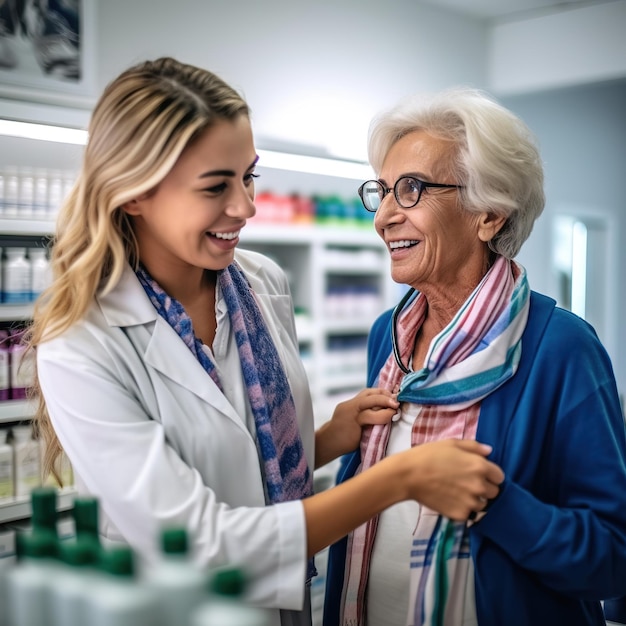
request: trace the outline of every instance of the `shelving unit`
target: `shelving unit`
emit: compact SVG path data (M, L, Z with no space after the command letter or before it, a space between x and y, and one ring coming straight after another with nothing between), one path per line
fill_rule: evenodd
M5 501L0 500L0 524L4 524L29 518L32 513L30 498L16 498L16 499ZM60 512L71 510L74 500L75 494L75 490L70 488L58 490L57 509Z
M389 277L388 258L385 246L372 229L309 225L291 226L250 226L242 230L240 247L255 250L274 258L287 273L296 310L296 327L304 361L307 366L314 405L317 427L329 418L336 402L366 386L366 339L372 322L379 313L394 301L395 285Z

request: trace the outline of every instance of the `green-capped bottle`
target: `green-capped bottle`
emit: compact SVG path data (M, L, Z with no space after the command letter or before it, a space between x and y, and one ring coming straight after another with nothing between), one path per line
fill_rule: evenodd
M59 559L61 566L54 579L51 583L51 610L55 626L83 626L90 622L89 607L89 599L94 590L94 585L97 581L96 568L100 558L100 546L95 543L92 538L79 538L62 541L59 545Z
M217 570L211 576L209 588L209 599L194 611L191 618L190 626L269 626L271 622L269 613L265 610L247 605L244 598L246 584L246 580L242 570L234 567Z
M29 532L21 532L16 540L19 552L19 561L7 574L8 607L9 623L13 626L53 626L51 611L51 584L55 577L59 565L57 560L58 550L58 539L48 530L35 531Z
M88 622L90 626L167 626L161 612L161 606L155 593L140 582L136 573L134 552L127 546L116 546L101 551L99 567L102 574L94 585L93 592L89 597L88 610L90 618Z
M188 624L192 611L207 599L208 576L192 562L189 546L188 533L186 529L182 527L165 528L161 534L161 557L158 562L152 564L144 569L143 578L146 585L155 590L160 600L163 612L168 624Z

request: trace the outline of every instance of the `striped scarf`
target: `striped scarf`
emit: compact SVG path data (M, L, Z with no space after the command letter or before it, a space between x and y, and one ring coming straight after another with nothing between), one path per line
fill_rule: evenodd
M312 478L305 456L296 419L295 406L288 381L278 354L255 298L254 294L243 272L235 262L218 273L218 282L227 306L230 322L235 336L240 358L242 372L255 422L258 445L263 464L268 497L270 504L303 498L313 493ZM157 311L179 335L220 389L222 389L214 363L204 351L202 342L195 336L191 319L180 302L167 295L148 273L143 266L136 272L140 282Z
M392 353L381 370L376 385L393 391L399 388L398 400L421 406L411 432L411 446L446 438L475 439L481 400L515 374L521 354L521 337L527 321L530 292L524 267L499 256L479 285L473 291L450 323L431 343L423 368L405 375L398 366ZM407 609L407 624L414 626L440 626L460 623L464 586L469 564L469 540L466 525L435 515L421 515L416 525L410 563L410 605ZM348 539L341 621L342 626L363 626L368 622L365 613L369 566L379 518L375 517L352 532ZM397 320L398 350L403 362L407 363L412 354L417 334L426 316L428 302L417 291ZM364 431L361 442L361 464L357 472L366 470L384 457L392 424L371 426Z

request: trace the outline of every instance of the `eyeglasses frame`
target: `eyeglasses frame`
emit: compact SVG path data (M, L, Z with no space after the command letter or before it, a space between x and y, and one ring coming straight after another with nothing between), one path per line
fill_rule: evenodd
M398 178L392 187L386 187L383 182L377 179L371 179L364 182L358 189L358 193L365 210L375 214L379 207L373 210L368 208L363 197L364 187L369 183L377 183L383 189L383 194L379 204L381 204L387 195L393 191L395 199L399 206L406 209L412 208L418 204L424 189L431 188L453 188L460 189L465 187L462 185L458 185L435 183L427 182L420 179L415 176L405 175ZM417 199L413 204L406 206L400 202L397 191L398 184L405 179L410 179L415 181L419 184L420 188Z

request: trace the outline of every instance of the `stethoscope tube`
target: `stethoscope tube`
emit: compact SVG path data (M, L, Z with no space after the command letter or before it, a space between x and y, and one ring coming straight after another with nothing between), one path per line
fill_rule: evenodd
M397 339L397 320L401 312L409 301L414 296L416 292L415 288L410 288L400 301L396 306L392 314L391 327L391 338L393 351L395 360L399 368L406 374L412 373L402 362Z

